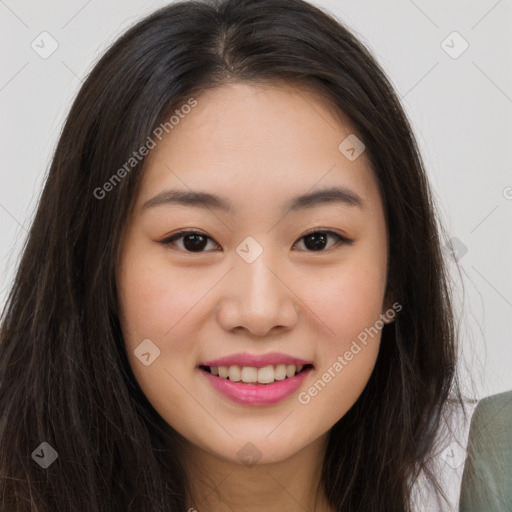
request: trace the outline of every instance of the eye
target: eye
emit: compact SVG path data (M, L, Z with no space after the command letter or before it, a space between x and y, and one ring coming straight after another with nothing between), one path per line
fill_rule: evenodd
M336 242L327 248L331 248L334 245L343 243L344 244L352 244L354 240L351 240L335 232L327 230L324 231L320 230L315 230L301 237L298 241L304 240L304 246L310 251L322 251L326 248L327 242L330 237L335 239L338 242Z
M320 252L337 244L352 244L353 241L335 232L328 230L315 230L301 237L299 241L304 240L304 245L307 252ZM166 246L171 245L176 245L175 241L182 240L182 246L177 249L187 252L208 252L204 250L208 245L208 241L214 242L215 248L220 249L220 246L211 238L202 232L196 231L181 231L168 238L164 239L160 243ZM329 238L334 239L335 243L326 248Z
M161 241L162 245L175 245L174 242L178 240L183 239L183 247L178 248L187 252L205 252L204 249L208 244L207 243L208 240L214 241L204 233L197 231L182 231L174 235ZM215 246L219 247L217 243L215 241Z

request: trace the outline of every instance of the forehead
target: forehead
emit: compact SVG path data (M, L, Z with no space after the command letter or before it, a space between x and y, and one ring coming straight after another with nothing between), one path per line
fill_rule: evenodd
M209 190L223 197L230 197L234 204L250 201L284 200L284 196L295 196L317 187L344 186L358 192L360 196L376 193L376 183L364 152L352 162L339 149L340 143L350 136L354 136L355 130L347 117L335 110L329 100L311 88L292 85L270 85L237 83L203 91L194 97L197 104L179 119L150 153L146 159L139 206L165 188L199 191Z

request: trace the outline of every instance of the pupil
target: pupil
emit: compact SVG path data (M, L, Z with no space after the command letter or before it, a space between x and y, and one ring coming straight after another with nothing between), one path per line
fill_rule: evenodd
M205 236L198 234L189 234L184 237L184 245L186 249L191 251L202 250L206 244L205 243Z
M325 247L326 241L326 237L325 233L323 233L317 232L319 233L314 233L306 237L305 244L309 249L315 250L319 250ZM312 239L313 243L314 244L308 244L307 241Z

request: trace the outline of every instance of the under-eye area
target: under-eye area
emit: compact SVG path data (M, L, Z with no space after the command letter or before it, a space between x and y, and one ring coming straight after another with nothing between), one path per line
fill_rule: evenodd
M260 384L264 385L271 384L277 381L281 381L289 379L301 374L307 373L315 367L311 364L301 365L288 364L290 365L281 364L277 365L268 365L261 367L255 367L234 365L228 366L210 366L200 365L199 368L203 371L213 376L235 382L250 384Z

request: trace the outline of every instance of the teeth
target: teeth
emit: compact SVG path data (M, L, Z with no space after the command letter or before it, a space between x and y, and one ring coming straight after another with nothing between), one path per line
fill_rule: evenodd
M234 382L255 383L268 384L276 381L280 381L292 377L300 372L305 367L302 365L288 365L280 364L275 366L269 365L260 368L252 367L241 367L237 365L227 366L211 367L210 370L213 375L230 380Z
M270 365L258 369L257 376L257 381L260 383L272 383L274 380L274 367Z
M284 380L286 377L286 365L283 364L275 366L274 375L275 380Z
M295 375L296 367L295 365L287 365L286 368L286 373L287 377L291 377Z
M237 382L241 380L241 370L239 366L230 366L228 372L228 374L229 380Z
M258 374L258 372L257 368L253 367L242 367L241 374L241 380L246 383L253 383L257 382Z

